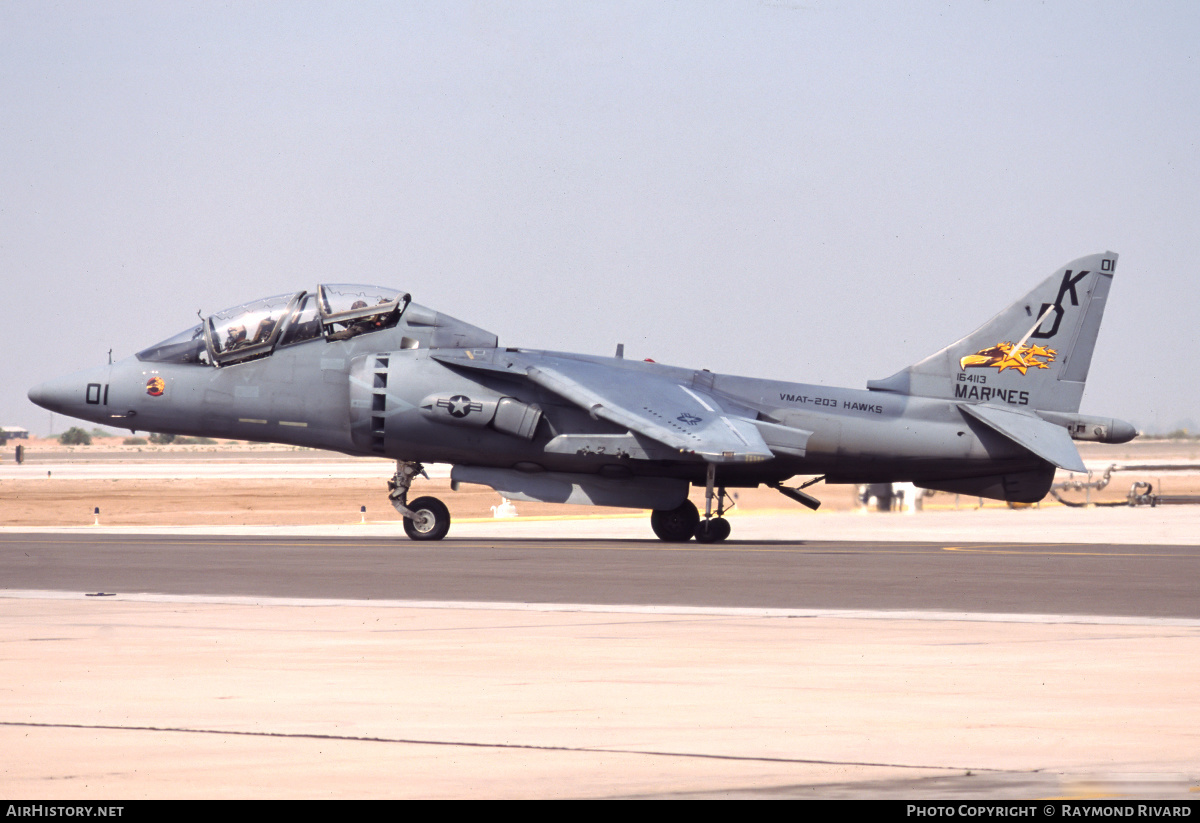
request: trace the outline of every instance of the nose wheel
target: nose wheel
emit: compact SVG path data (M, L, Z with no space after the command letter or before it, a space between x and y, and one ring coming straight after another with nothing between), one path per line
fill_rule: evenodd
M389 499L393 506L403 517L403 526L406 533L412 540L439 540L445 537L449 530L451 521L448 509L441 501L433 497L421 497L409 503L407 496L413 480L419 474L428 477L420 463L411 461L397 461L396 473L388 483L389 491Z
M450 514L445 504L433 497L420 497L408 505L414 516L404 518L403 524L406 533L412 540L439 540L447 535L450 525Z

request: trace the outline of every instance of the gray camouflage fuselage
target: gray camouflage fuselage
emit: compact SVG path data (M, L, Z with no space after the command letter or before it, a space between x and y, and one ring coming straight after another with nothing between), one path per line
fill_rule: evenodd
M499 347L495 335L406 300L388 326L339 340L330 323L320 335L285 345L281 336L250 360L212 363L222 346L209 330L207 362L166 362L134 357L42 384L29 393L38 405L93 422L146 431L284 443L404 461L450 463L459 479L534 499L569 499L544 485L556 478L586 488L589 503L665 508L687 484L704 484L714 463L719 486L738 487L775 484L796 475L824 475L828 483L913 482L920 486L1011 500L1037 500L1046 493L1056 465L1075 468L1071 438L1121 442L1133 436L1132 427L1119 421L1076 414L1116 256L1109 253L1076 260L977 332L896 376L859 390L748 378L632 360Z

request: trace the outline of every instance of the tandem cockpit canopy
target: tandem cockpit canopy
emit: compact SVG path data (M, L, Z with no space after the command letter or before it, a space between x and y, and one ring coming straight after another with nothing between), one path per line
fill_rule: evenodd
M313 292L303 291L260 299L214 313L195 326L138 353L137 357L142 361L222 366L270 355L275 349L322 338L332 341L349 339L358 335L392 327L397 323L411 299L409 294L384 287L326 283Z

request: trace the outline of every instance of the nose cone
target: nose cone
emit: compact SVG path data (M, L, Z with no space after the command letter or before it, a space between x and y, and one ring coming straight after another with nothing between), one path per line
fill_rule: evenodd
M28 395L29 400L38 405L49 410L61 412L66 404L66 396L58 381L50 381L35 386L29 390Z
M110 367L105 366L49 380L28 390L28 398L34 403L51 411L90 420L102 417L102 406L105 386L108 382Z
M48 391L45 384L40 384L31 388L28 392L28 397L30 401L45 408L48 408Z

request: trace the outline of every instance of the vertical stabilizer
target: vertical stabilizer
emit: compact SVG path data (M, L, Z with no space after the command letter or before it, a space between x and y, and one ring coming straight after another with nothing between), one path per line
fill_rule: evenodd
M1078 411L1118 255L1112 251L1083 257L1067 264L1021 299L1005 309L970 335L885 380L869 381L868 389L1011 407L1019 410Z

